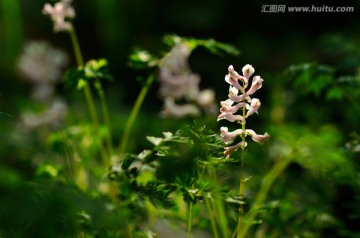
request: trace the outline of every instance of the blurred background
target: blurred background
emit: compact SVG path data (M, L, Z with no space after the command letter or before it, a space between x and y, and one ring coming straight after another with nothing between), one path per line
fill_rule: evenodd
M112 113L114 126L121 130L121 123L115 122L125 120L141 88L141 84L136 80L139 76L144 77L144 73L131 69L128 64L129 56L134 49L144 49L158 56L170 49L162 41L164 34L176 34L183 37L210 38L233 45L242 53L238 56L219 57L211 55L201 48L194 51L190 58L192 71L201 75L201 87L216 90L216 101L225 100L228 86L223 81L228 65L232 64L239 72L245 64L252 64L265 81L262 101L265 108L261 118L270 117L270 109L266 113L266 109L274 100L279 104L293 100L292 93L286 95L286 89L295 81L282 73L291 65L310 63L322 64L336 67L335 75L354 75L359 63L359 46L356 41L359 35L359 5L357 1L315 3L311 2L259 1L254 2L226 1L215 0L210 1L170 1L150 0L146 1L90 0L77 0L73 4L77 13L74 23L85 60L104 58L108 59L110 71L114 76L114 80L104 85ZM68 33L53 33L51 20L40 12L47 1L39 0L1 0L0 23L0 62L1 78L0 111L13 115L13 119L3 118L0 127L3 132L17 121L25 106L30 103L31 83L24 81L19 70L19 60L26 43L32 41L46 41L54 47L67 53L66 67L75 67L76 63ZM266 13L261 10L269 5L304 6L354 7L354 12L338 13L294 13L288 12ZM328 121L336 122L349 132L353 130L352 125L343 122L339 113L335 110L325 115L316 114L302 109L300 104L297 110L287 112L286 116L302 123L307 123L307 118L313 122ZM157 93L159 85L155 84L151 88L142 108L142 113L146 113L158 123L158 113L161 109L162 103ZM314 83L318 97L327 85L321 79ZM72 94L60 83L56 85L58 95ZM351 122L356 123L358 117L349 115ZM317 99L306 95L313 105ZM302 94L301 81L296 92ZM151 133L147 128L141 128L139 131ZM281 114L273 117L284 117L280 111L272 113ZM66 101L71 104L71 100Z
M324 63L333 63L336 59L325 54L321 39L332 34L339 34L345 38L356 39L358 32L358 1L349 1L338 3L330 2L316 3L317 6L353 6L355 11L347 13L265 13L260 11L264 5L307 6L315 5L311 2L259 1L255 2L225 1L164 1L154 0L144 1L88 0L78 0L73 2L77 13L74 23L85 59L99 58L103 57L109 60L112 73L117 77L110 87L129 104L133 101L139 86L134 78L136 74L127 65L129 55L134 48L140 47L156 53L166 50L161 40L165 34L175 34L200 38L213 38L218 41L232 44L241 51L241 56L234 58L225 58L209 57L201 51L194 53L199 55L192 57L194 71L202 75L204 79L201 83L212 85L213 88L224 88L222 79L228 65L233 64L239 68L248 63L253 64L263 76L266 72L278 72L290 65L310 61L320 61ZM7 102L20 96L25 87L18 78L14 69L24 43L33 40L45 40L66 51L70 57L70 66L75 64L70 41L68 35L63 33L52 33L52 22L40 12L46 1L38 0L1 0L1 52L2 88L6 88L7 94L3 90L2 97L7 100L1 100L6 111L16 115L15 104ZM135 94L124 94L129 90Z
M291 125L295 132L326 133L318 129L327 124L337 132L328 136L337 138L334 147L344 150L347 142L355 147L352 134L360 131L359 89L360 43L360 2L355 0L314 2L310 1L264 1L198 0L194 1L174 0L169 1L161 0L74 0L73 4L76 12L74 23L85 60L104 58L108 59L110 71L114 77L114 81L105 81L104 87L109 105L112 125L114 129L114 144L118 143L126 120L141 88L138 77L146 77L146 72L133 70L129 65L129 56L134 49L141 48L159 56L170 49L161 41L166 34L205 39L211 38L235 46L240 52L239 56L215 56L200 48L195 50L189 59L192 71L201 75L201 88L215 89L216 101L226 100L229 86L223 80L231 63L239 73L246 63L254 66L256 75L261 75L265 81L258 97L262 100L260 115L250 124L255 128L264 128L273 132L272 137L276 138L277 133L287 133ZM39 106L31 97L31 83L23 79L18 66L25 43L32 41L45 41L66 53L66 68L76 66L75 60L69 35L64 33L53 33L51 20L40 12L45 3L55 1L35 0L0 0L0 113L0 165L0 172L10 168L28 179L33 178L40 155L45 149L41 142L41 135L30 135L18 130L23 113L29 110L39 110ZM181 122L171 119L159 119L159 113L163 104L158 94L159 83L155 82L148 93L133 131L128 150L135 153L150 144L145 140L145 135L158 135L163 131L174 131L184 124L191 122L191 118ZM337 194L332 194L329 203L330 210L344 222L349 230L356 231L360 212L356 198L358 184L345 179L344 183L336 183ZM65 89L63 83L57 83L56 94L61 96L67 103L69 110L67 122L76 122L88 117L85 101L81 93ZM354 7L354 12L334 13L319 12L315 13L293 12L262 13L264 5L309 6ZM303 175L301 163L291 167L290 172L295 177ZM321 198L321 183L309 181L317 186L314 193ZM215 119L207 125L216 132L219 127ZM336 210L337 202L347 204L344 209ZM358 153L351 157L359 165ZM354 209L358 209L357 216L350 218ZM334 180L340 179L334 175Z

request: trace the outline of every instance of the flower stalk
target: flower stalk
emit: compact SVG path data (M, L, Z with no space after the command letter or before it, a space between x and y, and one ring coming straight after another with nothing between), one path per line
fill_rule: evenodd
M150 87L154 81L155 77L152 75L150 75L147 80L145 85L140 92L133 107L129 117L125 126L125 130L120 142L119 148L119 152L118 153L122 159L123 153L124 153L127 146L129 137L134 123L136 119L142 104L145 98Z
M77 64L79 68L84 68L84 61L79 43L75 29L72 23L72 21L75 17L76 14L74 9L71 4L73 0L60 0L52 6L51 4L47 3L43 6L42 13L45 15L49 16L53 22L53 28L54 32L64 32L69 33L73 47L76 60ZM110 158L112 154L112 149L109 117L107 108L107 104L101 83L97 79L94 85L99 95L105 123L108 131L106 144L107 148L105 148L104 143L100 140L100 152L103 162L104 166L108 167L110 164ZM87 104L90 114L91 119L94 126L95 131L100 132L100 126L99 119L95 105L93 95L90 86L88 82L84 82L84 91Z
M257 113L261 105L260 100L256 98L250 98L256 91L262 87L263 79L259 76L253 76L251 85L249 89L248 88L250 77L254 74L255 70L251 65L247 64L242 69L243 75L238 74L231 64L228 68L228 73L225 77L225 81L230 84L228 98L227 100L220 103L221 104L220 115L218 116L218 120L225 120L241 124L241 129L237 129L231 132L229 132L227 127L220 127L221 135L228 146L225 147L224 154L227 159L231 157L233 153L241 148L240 168L239 197L240 201L238 213L237 238L243 237L244 221L245 212L244 209L244 201L245 181L244 170L246 150L247 145L246 138L247 136L251 136L252 140L260 144L269 139L270 135L266 133L262 135L258 135L253 129L246 129L246 119L255 113ZM240 142L234 145L230 145L239 135L241 139ZM240 114L234 114L240 111Z

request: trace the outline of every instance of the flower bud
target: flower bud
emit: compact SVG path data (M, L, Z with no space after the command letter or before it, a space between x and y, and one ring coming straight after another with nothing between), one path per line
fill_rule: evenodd
M242 68L242 70L244 77L246 77L248 80L251 76L255 71L255 69L251 66L253 65L248 64L246 65Z
M259 99L255 98L254 97L251 101L250 107L247 109L249 109L246 115L246 118L250 116L254 113L258 113L258 111L257 111L261 105L261 103Z

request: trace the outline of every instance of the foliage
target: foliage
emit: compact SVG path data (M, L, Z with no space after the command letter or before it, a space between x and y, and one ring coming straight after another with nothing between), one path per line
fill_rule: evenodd
M1 75L12 80L2 80L0 111L0 237L132 237L136 238L175 237L210 237L219 238L248 237L264 238L271 237L359 237L360 206L359 173L360 130L359 126L360 100L360 46L355 35L330 32L314 40L312 36L305 40L295 39L292 32L287 33L288 38L263 37L253 29L240 28L241 36L236 33L236 27L228 22L234 14L220 15L225 11L220 5L215 7L218 17L225 16L228 26L216 27L219 31L230 33L209 37L195 26L209 20L206 14L187 19L191 14L168 20L179 25L192 22L190 34L202 37L186 37L174 34L166 34L161 41L157 32L146 36L152 18L134 3L104 2L89 1L88 8L81 9L80 3L62 0L45 6L43 10L55 25L57 43L69 50L63 40L71 42L74 49L74 60L60 65L72 64L67 70L51 68L39 57L30 60L26 68L47 76L58 71L64 73L51 81L41 78L23 82L17 79L26 78L23 71L11 64L18 58L20 37L18 29L11 26L20 22L10 10L16 11L19 1L4 1L4 38L10 46L1 62ZM269 132L271 136L268 142L260 146L249 142L247 146L227 157L223 130L220 134L212 105L228 94L224 87L223 72L230 64L256 64L257 71L266 81L261 90L262 109L254 119L246 121L247 125ZM156 92L160 80L167 81L172 91L187 86L173 101L167 101L167 109L176 108L173 113L203 107L200 113L187 117L168 118L159 112L159 100L166 100ZM111 12L121 5L136 8L149 25L133 30L137 37L132 36L119 18L127 15ZM99 10L99 26L83 33L81 28L91 20L83 20L85 15L94 9ZM121 48L126 37L136 46L138 36L144 47L138 47L129 54L127 66L123 61L128 52ZM178 5L160 3L164 16L180 12ZM247 107L260 107L247 101L249 94L240 100L244 113ZM29 89L41 96L45 95L42 100L29 97ZM57 9L63 9L64 18L53 16ZM240 81L244 79L230 68L229 73ZM234 139L235 144L244 140L247 132ZM121 36L111 31L114 27L125 34ZM35 4L32 8L40 15L40 6ZM309 39L316 47L305 48ZM87 38L96 31L99 37ZM51 107L59 99L63 104ZM246 123L237 121L238 129ZM221 42L214 39L228 40L231 44ZM140 85L136 84L132 78L140 79ZM204 11L213 2L201 7ZM241 15L244 24L248 17ZM232 44L241 46L241 52ZM289 38L293 44L287 48ZM53 54L54 62L60 60ZM205 85L208 90L199 90ZM100 51L105 57L98 57Z

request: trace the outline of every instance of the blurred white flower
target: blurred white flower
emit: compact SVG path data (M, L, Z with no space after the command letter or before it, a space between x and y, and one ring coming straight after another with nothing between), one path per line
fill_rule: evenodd
M52 6L48 3L45 4L42 11L43 14L46 15L50 16L54 24L54 28L53 28L55 32L66 31L70 31L71 29L71 24L66 20L69 19L73 19L75 16L75 11L71 5L72 0L62 0L58 2L53 6Z
M51 98L53 96L55 89L54 90L54 85L50 83L41 83L43 84L39 84L34 87L33 88L31 95L32 99L38 102L44 102Z
M160 84L159 95L164 101L164 108L160 115L167 117L172 117L179 118L191 116L200 116L202 111L208 114L215 114L217 109L215 102L215 94L213 90L208 89L200 91L199 86L200 80L200 76L192 72L188 64L188 60L191 53L191 49L187 43L177 43L163 60L160 67L159 76ZM178 104L179 101L185 101L185 105ZM176 113L175 109L180 111Z
M199 89L200 77L196 74L192 73L189 67L188 63L188 59L190 55L191 51L190 47L186 43L181 43L174 46L171 51L164 59L160 68L159 79L160 77L160 95L162 98L171 97L177 99L184 98L194 99L198 93Z
M54 89L55 84L60 80L62 74L62 70L68 63L68 57L66 53L61 50L57 49L53 47L48 43L44 41L30 41L24 44L22 55L21 53L18 61L17 66L23 79L33 84L33 98L38 101L47 101L52 96Z
M195 105L191 104L184 104L180 105L176 104L173 98L165 98L164 105L164 107L160 114L160 115L164 117L179 118L183 118L189 116L198 116L200 115L200 111Z
M67 110L67 107L64 101L60 99L55 99L51 104L43 113L39 114L31 112L24 113L21 117L21 121L20 124L21 128L28 131L33 130L42 126L49 126L53 128L55 128L61 125L65 118Z
M216 105L215 104L215 93L213 90L209 89L206 89L201 91L197 94L196 101L205 111L208 114L215 114L217 109L218 109Z
M192 73L181 74L177 75L165 68L160 71L160 81L161 85L159 93L162 98L171 97L175 99L179 99L183 98L194 99L199 92L198 86L201 78L197 75Z

